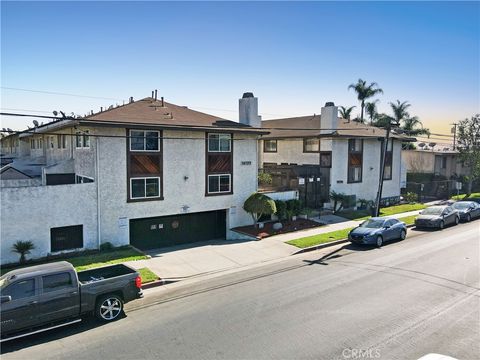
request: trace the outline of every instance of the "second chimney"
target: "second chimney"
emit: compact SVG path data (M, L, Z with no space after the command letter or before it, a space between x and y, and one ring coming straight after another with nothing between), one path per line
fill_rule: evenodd
M321 108L321 115L320 122L321 134L328 134L334 132L338 127L338 107L332 102L327 102L324 107Z

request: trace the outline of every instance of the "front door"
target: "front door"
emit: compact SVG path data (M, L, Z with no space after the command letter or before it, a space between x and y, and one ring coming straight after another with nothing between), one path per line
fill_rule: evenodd
M1 304L1 332L4 334L28 328L36 324L38 293L37 278L31 278L16 281L3 288L0 296L10 296L11 300Z

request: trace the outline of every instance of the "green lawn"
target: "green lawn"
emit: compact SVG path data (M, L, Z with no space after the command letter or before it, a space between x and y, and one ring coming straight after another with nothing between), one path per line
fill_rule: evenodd
M129 247L122 247L109 251L104 251L63 259L60 258L43 262L44 263L64 260L71 263L77 271L85 270L112 264L123 263L121 262L146 259L147 257L143 254ZM20 266L9 268L1 268L1 275L15 268L19 268ZM36 263L28 264L24 266L31 266L40 264L40 262Z
M399 220L405 223L407 224L405 225L410 225L414 224L415 218L418 216L416 215L411 215L413 216L409 216L400 218L397 219Z
M423 204L419 203L415 203L411 204L406 204L398 205L382 208L380 210L380 216L389 216L405 212L421 210L427 207ZM359 210L355 211L340 211L337 215L353 220L363 220L367 219L371 217L367 210Z
M465 198L465 194L459 194L461 195L456 195L451 197L451 199L456 200L464 200L462 199L468 200L468 198ZM475 198L476 198L480 197L480 193L473 193L469 196Z
M306 248L312 246L330 242L332 241L345 239L348 237L348 233L354 228L348 228L344 229L307 237L291 240L286 243L300 248Z
M137 270L139 272L142 279L142 284L143 284L155 281L159 279L160 278L149 269L147 268L142 268Z

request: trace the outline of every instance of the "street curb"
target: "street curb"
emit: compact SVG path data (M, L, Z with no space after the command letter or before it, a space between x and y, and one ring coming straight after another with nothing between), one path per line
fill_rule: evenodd
M142 289L148 289L161 286L164 285L164 280L160 279L158 280L144 284L142 284Z
M333 246L344 243L349 242L349 240L347 239L341 239L343 240L338 240L321 244L305 248L302 249L292 254L292 256L295 255L307 252L309 252ZM410 224L405 226L408 228L411 228L415 226L414 224Z

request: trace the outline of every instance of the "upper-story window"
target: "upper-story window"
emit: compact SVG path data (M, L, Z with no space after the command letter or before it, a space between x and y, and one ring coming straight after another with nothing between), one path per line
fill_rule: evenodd
M90 146L90 141L89 132L87 131L77 131L76 134L76 148L89 148Z
M348 142L348 183L362 182L363 157L363 139L349 139Z
M332 153L330 152L321 152L320 155L320 167L329 168L331 168L332 162Z
M387 147L387 151L385 155L384 179L385 180L391 180L392 178L393 158L393 141L391 138L388 142Z
M318 138L305 138L303 141L303 151L304 153L315 152L319 152L320 148L320 143Z
M65 149L66 147L66 135L60 134L58 135L57 136L57 148L60 149Z
M140 130L130 130L130 151L140 151L155 152L160 150L160 146L159 144L160 140L159 131L145 130L146 131Z
M277 152L277 148L278 144L277 145L277 140L264 140L264 152L276 153Z
M208 152L231 152L231 134L214 133L210 133L209 135L208 133Z
M36 140L32 139L30 141L30 147L31 149L35 149L35 141Z

